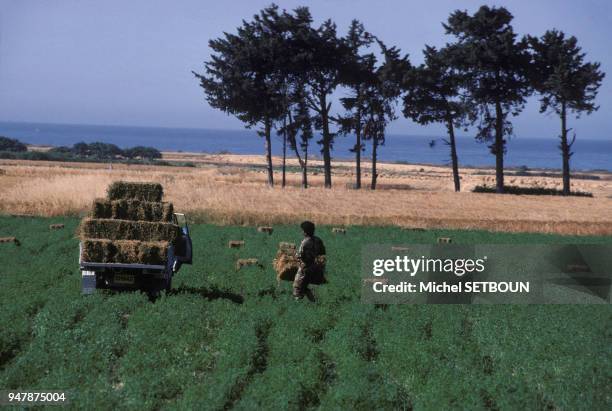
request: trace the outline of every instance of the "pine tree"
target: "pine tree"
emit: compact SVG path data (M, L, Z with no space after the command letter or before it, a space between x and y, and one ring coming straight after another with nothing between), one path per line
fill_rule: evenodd
M420 124L442 123L446 126L448 135L447 145L449 145L455 191L460 192L460 181L455 134L455 127L467 125L469 119L473 118L475 114L473 105L460 95L466 78L453 65L447 49L438 50L433 47L426 46L424 51L425 63L414 69L406 76L404 84L405 94L403 98L403 110L404 116Z
M490 143L489 147L496 160L496 192L504 193L504 156L506 149L506 137L512 134L512 125L508 118L509 115L518 115L524 107L526 97L532 92L528 76L530 60L525 41L518 42L511 23L513 18L512 14L505 8L483 6L473 15L458 10L451 14L445 26L446 33L456 37L456 42L447 46L448 52L454 66L460 69L466 77L466 91L471 101L478 110L479 118L477 139Z
M568 112L574 112L578 116L583 113L590 114L600 108L594 104L596 96L605 74L599 70L600 64L596 63L584 62L585 55L577 44L577 39L572 36L567 38L563 32L555 30L549 30L539 39L535 37L529 37L529 43L533 52L533 69L531 77L534 87L540 94L540 112L554 111L561 119L560 149L562 154L563 195L570 195L570 159L573 154L571 150L575 139L575 133L571 143L568 138L567 118Z

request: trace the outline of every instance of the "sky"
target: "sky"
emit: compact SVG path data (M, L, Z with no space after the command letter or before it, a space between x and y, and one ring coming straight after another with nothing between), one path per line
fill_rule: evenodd
M208 106L203 93L191 71L203 71L203 64L210 56L208 40L221 36L224 31L234 32L243 19L249 19L271 1L247 0L208 1L204 0L163 1L147 0L116 1L62 0L0 0L0 121L177 127L223 129L240 129L244 126L236 119ZM577 37L589 61L599 61L604 72L611 73L604 79L597 101L601 109L592 115L570 120L569 124L581 138L612 138L612 76L612 2L607 0L509 0L505 1L397 0L379 0L278 1L280 8L292 9L300 5L310 6L316 24L329 17L336 22L340 33L344 33L353 17L361 20L369 31L408 54L413 64L421 63L424 44L442 46L453 39L445 34L441 23L457 8L474 12L482 4L506 7L515 15L514 26L518 34L542 35L547 29L557 28ZM531 137L557 136L561 127L555 114L540 114L537 99L531 98L522 114L513 120L516 135ZM443 126L421 126L401 117L390 125L389 134L444 135Z

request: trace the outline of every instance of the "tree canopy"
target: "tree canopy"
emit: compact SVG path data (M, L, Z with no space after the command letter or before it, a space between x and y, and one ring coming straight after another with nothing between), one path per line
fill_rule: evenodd
M496 158L496 183L498 192L503 192L504 186L503 159L505 151L506 136L512 135L513 129L507 115L518 115L524 107L526 99L532 92L529 76L530 58L525 40L518 42L511 23L514 18L506 8L483 6L471 16L465 11L458 10L452 13L444 25L446 33L455 37L456 41L446 47L452 57L453 65L465 74L467 94L479 112L477 139L491 143L489 147Z
M19 152L23 152L27 151L27 146L23 143L16 139L8 138L9 137L0 136L0 151Z
M310 141L316 129L323 162L325 188L332 185L332 152L337 135L355 135L355 142L351 151L355 152L356 188L361 187L361 154L367 142L372 143L372 189L376 184L376 148L385 142L387 124L396 118L395 101L403 94L403 115L420 124L443 123L447 129L456 191L460 190L455 133L455 127L476 126L476 139L487 144L495 158L496 192L504 192L504 159L507 139L514 134L511 119L524 109L526 100L534 91L539 91L542 111L553 110L562 117L562 150L567 151L565 112L590 113L597 109L595 98L603 77L598 63L586 63L574 37L566 38L562 32L551 30L540 38L530 37L517 38L512 25L513 15L504 7L482 6L472 14L461 10L452 11L443 27L452 40L440 49L425 46L423 63L415 69L396 47L388 47L357 20L352 21L346 36L339 36L336 24L329 18L316 27L308 7L299 7L289 12L273 4L262 10L235 30L209 42L212 53L201 74L195 73L210 105L237 117L248 127L258 127L259 135L264 136L269 184L273 185L271 134L273 129L282 136L283 146L282 174L284 183L287 146L293 150L302 168L302 186L307 187L306 167ZM331 108L337 100L345 111L339 115ZM379 44L381 54L372 50L372 44Z

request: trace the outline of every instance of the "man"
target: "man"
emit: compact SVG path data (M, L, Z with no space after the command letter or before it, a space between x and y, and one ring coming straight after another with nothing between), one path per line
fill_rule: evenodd
M326 251L322 240L314 235L315 227L314 223L305 220L300 226L304 235L304 239L301 243L297 252L297 256L301 263L293 283L293 294L297 302L306 295L310 301L314 301L314 297L311 291L308 287L310 280L310 276L318 274L317 270L321 270L324 268L316 263L316 258L321 255L325 255Z

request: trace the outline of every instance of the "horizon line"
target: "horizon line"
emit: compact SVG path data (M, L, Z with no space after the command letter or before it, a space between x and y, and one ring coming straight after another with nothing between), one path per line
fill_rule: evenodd
M234 132L247 131L251 130L256 133L255 128L250 129L246 127L240 129L234 128L228 129L224 129L208 127L188 127L184 126L176 127L177 126L141 125L111 124L77 123L28 121L20 121L0 119L0 123L53 125L58 126L83 126L129 128L148 128L192 130L205 130L223 132ZM448 138L447 134L422 134L400 133L386 133L387 136L409 137L436 138ZM609 140L604 137L583 137L582 140L600 140L604 141ZM545 137L523 136L525 138L539 140L544 140L552 137ZM457 138L475 138L475 135L456 135ZM519 137L516 134L509 137ZM279 135L275 133L276 137Z

